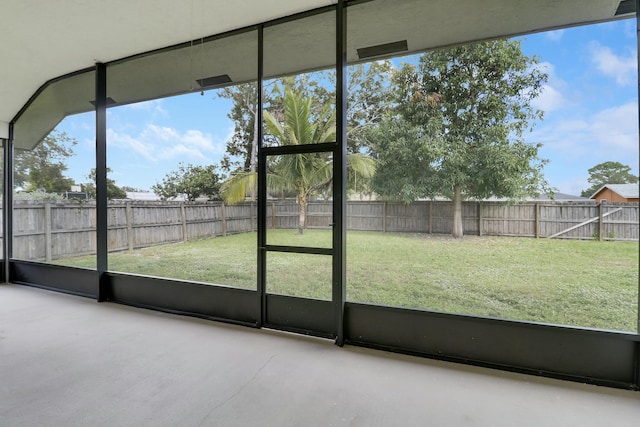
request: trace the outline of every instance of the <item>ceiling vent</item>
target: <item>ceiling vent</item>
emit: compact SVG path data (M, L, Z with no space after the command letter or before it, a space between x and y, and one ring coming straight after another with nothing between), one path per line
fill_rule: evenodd
M408 50L407 40L398 41L369 47L356 49L359 59L363 59L375 57L384 55L388 55L403 52L407 52Z
M200 87L204 89L209 89L223 86L233 82L227 74L222 74L224 75L220 75L196 80Z
M632 14L636 12L636 0L622 0L619 4L617 9L615 13L615 16L630 14Z

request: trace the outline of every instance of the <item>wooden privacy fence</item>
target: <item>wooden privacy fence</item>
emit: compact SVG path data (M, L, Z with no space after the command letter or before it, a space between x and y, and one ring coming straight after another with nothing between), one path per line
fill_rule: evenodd
M590 239L638 241L638 204L555 202L508 204L497 202L464 202L462 208L464 231L466 235L493 236L550 237L566 239ZM153 245L253 231L257 229L257 206L253 202L228 206L221 202L197 203L173 202L137 202L110 202L108 209L108 247L110 251L130 250ZM91 203L16 201L14 206L14 257L19 259L46 260L95 253L95 205ZM347 230L449 234L452 228L453 205L449 201L422 201L408 204L373 201L367 202L356 201L347 203ZM267 207L267 227L279 229L297 229L298 207L294 201L269 201ZM307 228L329 228L333 222L331 202L311 202L308 207Z
M639 208L637 203L615 203L537 202L514 204L507 204L500 202L463 202L462 215L464 231L466 235L493 236L548 237L571 239L627 240L634 241L639 240L638 224ZM371 202L348 202L347 207L347 230L426 233L433 234L451 234L453 219L453 204L447 201L429 201L409 203ZM268 227L273 228L297 228L298 208L295 202L269 202ZM328 228L332 221L331 204L327 202L311 202L308 207L307 224L308 228Z
M108 208L108 251L130 250L159 244L186 241L200 238L222 236L256 230L256 204L247 203L228 206L221 202L201 203L167 202L110 202ZM96 212L94 202L74 203L68 201L47 203L27 201L17 201L14 205L14 258L47 261L65 257L91 254L96 252Z

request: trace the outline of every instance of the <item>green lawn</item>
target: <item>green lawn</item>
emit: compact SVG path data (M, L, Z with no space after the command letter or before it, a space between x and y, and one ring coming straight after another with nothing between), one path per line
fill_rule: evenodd
M454 240L444 236L366 232L349 232L347 242L347 299L353 301L495 317L628 331L637 331L638 279L638 242L608 242L466 236L464 240ZM256 233L248 233L226 237L152 247L133 251L109 254L109 270L228 285L255 289L256 261ZM330 256L269 253L267 261L267 288L268 292L326 299L330 298ZM293 230L270 230L268 235L280 244L302 245L326 247L328 235L326 231L309 230L302 236L296 236ZM94 267L95 257L79 257L57 261L67 265Z

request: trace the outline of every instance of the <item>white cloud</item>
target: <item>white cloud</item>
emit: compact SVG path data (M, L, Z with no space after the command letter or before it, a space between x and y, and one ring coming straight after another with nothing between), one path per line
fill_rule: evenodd
M621 86L626 86L634 83L637 75L637 53L632 50L625 56L618 56L609 47L601 45L597 42L590 42L589 47L593 61L598 69L603 75L614 78L617 84Z
M556 75L554 65L548 62L542 62L536 66L540 70L544 72L548 75L548 82L543 85L540 95L532 101L532 105L536 108L546 112L560 109L569 105L569 102L563 92L565 91L567 86L565 82Z
M567 103L564 97L560 91L552 86L548 84L542 86L542 90L539 96L532 101L532 105L536 108L543 111L548 112L559 109L565 106Z
M152 112L156 115L164 116L168 116L168 112L164 109L162 104L162 100L158 99L159 100L153 100L140 102L126 105L122 107L136 111Z
M210 135L204 135L201 131L195 130L189 130L184 134L182 138L186 144L208 151L215 151L216 149L213 144Z
M544 143L545 151L551 153L551 158L562 158L567 156L574 158L594 159L595 163L608 160L620 161L637 169L638 165L638 122L637 105L634 101L622 105L602 110L586 117L562 120L557 120L548 124L542 123L532 134L531 141Z
M565 31L564 29L560 29L560 30L549 31L544 34L551 40L554 41L559 41L561 40L563 36Z
M176 130L172 128L168 127L164 127L158 126L152 124L148 124L141 134L146 140L167 142L181 138Z
M166 160L178 158L185 158L195 160L206 160L224 152L225 148L224 142L215 142L212 135L196 130L188 130L183 133L169 127L163 127L149 124L136 136L132 136L126 133L120 133L111 128L107 130L107 141L110 146L128 149L150 161Z
M591 185L588 181L588 176L582 176L572 179L560 181L556 186L559 192L574 195L580 195L583 190L590 187Z
M588 127L600 141L606 141L607 148L624 150L630 153L638 151L638 116L637 105L634 103L628 103L621 106L604 110L594 115Z
M605 161L617 161L630 166L636 175L639 169L638 152L638 124L637 103L633 101L621 105L587 114L567 116L563 119L542 122L527 139L534 143L543 143L539 156L551 160L545 167L545 174L551 185L558 188L561 193L576 194L589 187L587 172L588 168Z
M117 147L129 149L151 161L156 160L152 154L152 147L146 143L125 133L119 133L111 129L107 129L107 142L109 147Z

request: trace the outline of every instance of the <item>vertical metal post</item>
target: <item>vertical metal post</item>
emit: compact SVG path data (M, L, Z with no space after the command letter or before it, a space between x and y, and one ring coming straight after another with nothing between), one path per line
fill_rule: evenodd
M3 147L3 200L2 204L3 214L3 234L4 276L6 281L11 281L10 270L10 260L13 256L13 169L14 161L13 157L14 131L14 124L10 122L9 129L9 138L4 142Z
M258 124L253 128L257 130L258 156L258 172L257 181L258 185L257 246L257 282L258 306L257 327L261 328L266 321L266 312L267 308L266 301L266 234L267 200L266 165L266 157L263 147L263 59L264 39L263 32L264 28L262 24L258 28L258 63L256 117Z
M6 162L8 141L5 141L4 138L0 138L0 144L2 144L2 148L3 160L1 165L2 169L2 212L4 213L2 223L2 234L3 238L2 249L2 270L0 274L0 283L8 282L8 259L6 249L7 234L6 231L6 214L8 210L6 204L7 194L6 187Z
M333 214L334 220L333 239L332 297L334 309L334 334L336 336L335 345L344 346L344 312L346 296L346 216L347 138L346 113L347 105L346 88L347 84L346 55L346 41L347 33L346 10L344 0L338 0L336 11L336 146L334 150L333 169Z
M640 0L636 0L636 46L638 50L638 70L640 70ZM636 385L640 386L640 343L636 343ZM638 326L637 331L640 336L640 283L638 283ZM638 79L638 98L639 104L637 105L638 111L638 120L640 120L640 77L636 76Z
M108 238L107 234L108 222L107 190L106 131L107 82L106 65L99 62L96 66L96 91L95 95L96 99L96 238L97 248L96 259L97 273L97 301L105 301L106 295L107 286L105 274L108 268L107 262L108 250Z

